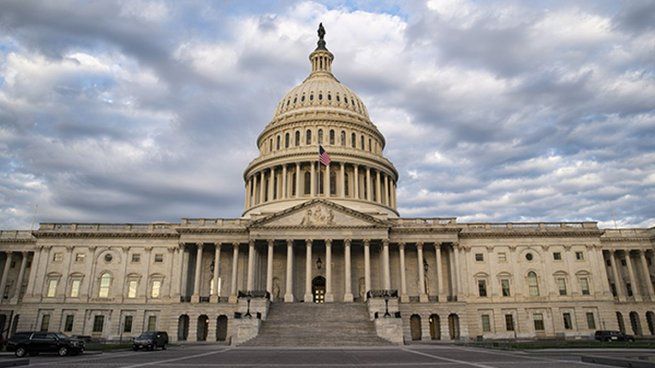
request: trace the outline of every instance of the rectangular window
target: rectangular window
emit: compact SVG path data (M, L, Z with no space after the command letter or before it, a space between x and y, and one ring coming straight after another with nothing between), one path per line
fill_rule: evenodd
M570 330L574 327L572 325L571 314L569 313L563 313L563 319L564 329L569 330Z
M138 282L135 280L130 280L128 284L128 298L136 298L137 294Z
M553 259L556 260L560 260L562 259L561 254L561 252L554 252L553 255Z
M539 313L534 313L533 315L534 327L535 331L543 331L545 330L544 325L543 314Z
M509 331L514 331L514 319L512 314L506 314L505 316L506 330Z
M47 297L51 297L51 298L56 296L57 286L58 280L56 279L50 279L48 282L47 294L46 295Z
M626 265L627 267L627 263L625 258L624 258L620 260L621 265L625 267Z
M151 297L154 298L158 298L160 295L161 284L162 284L161 280L154 280L152 284L151 293Z
M49 328L50 316L49 314L46 314L42 316L40 331L45 332L47 332Z
M610 259L607 259L606 261L606 265L607 267L611 267L612 264Z
M132 263L136 263L140 262L140 253L133 253L131 257L131 261Z
M507 254L503 252L499 253L498 254L498 261L501 262L507 262Z
M509 279L501 279L501 283L502 295L503 297L507 297L511 296L510 289L510 284Z
M586 315L588 329L595 329L596 327L595 319L594 314L593 312L587 312Z
M63 253L60 253L58 252L53 254L53 262L59 262L63 261Z
M70 332L73 330L74 316L75 315L66 315L64 327L64 332Z
M475 256L475 261L478 262L482 262L484 261L484 257L483 253L476 253Z
M71 284L70 297L75 298L79 297L79 292L81 284L81 280L77 279L76 280L72 280Z
M481 315L482 331L485 332L491 332L490 316L485 314L483 315Z
M610 285L612 294L614 297L618 297L617 296L616 284L615 283L611 283Z
M84 262L85 258L86 255L83 253L76 253L75 256L75 262L79 263Z
M486 284L486 280L478 280L478 284L479 294L480 297L486 297L487 295Z
M567 295L566 281L565 278L560 277L556 279L557 287L558 285L559 294L560 296L564 296Z
M103 331L104 323L104 316L102 315L96 315L94 318L93 327L92 332L96 333L100 333Z
M147 331L155 331L156 329L156 323L157 317L153 315L152 315L148 317Z
M164 258L164 255L159 253L157 254L155 254L154 261L156 263L162 263Z
M581 278L579 279L580 283L581 294L584 295L590 295L589 282L587 278Z
M632 288L631 283L626 283L626 291L628 296L631 297L633 296L633 292Z
M584 253L580 251L579 251L575 252L576 261L577 260L581 261L584 260Z
M125 316L124 321L123 331L124 333L128 333L132 332L132 330L133 316Z

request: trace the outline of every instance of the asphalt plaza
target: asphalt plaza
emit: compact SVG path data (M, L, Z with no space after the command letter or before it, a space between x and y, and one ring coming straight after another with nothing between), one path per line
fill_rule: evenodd
M541 368L556 367L607 367L607 366L581 362L579 352L532 352L491 350L464 346L440 345L370 348L282 348L237 348L215 345L185 345L172 347L165 351L146 352L119 351L93 355L86 355L60 358L56 356L46 355L29 358L31 367L62 367L77 368L88 367L101 368L105 367L118 368L158 367L296 367L428 367L461 368L474 367L483 368L537 367Z

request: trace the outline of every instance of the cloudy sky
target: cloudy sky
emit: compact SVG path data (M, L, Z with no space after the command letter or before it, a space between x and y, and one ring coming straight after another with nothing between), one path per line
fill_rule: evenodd
M243 208L243 169L257 154L254 140L269 120L280 97L306 77L310 67L307 56L315 48L317 23L324 22L328 47L335 55L333 70L339 79L358 93L388 142L385 152L400 172L398 203L402 217L458 217L459 221L599 221L601 226L655 226L655 2L491 1L366 2L262 1L191 2L143 1L49 1L5 0L0 3L0 229L31 228L33 221L122 222L178 221L182 217L239 217Z

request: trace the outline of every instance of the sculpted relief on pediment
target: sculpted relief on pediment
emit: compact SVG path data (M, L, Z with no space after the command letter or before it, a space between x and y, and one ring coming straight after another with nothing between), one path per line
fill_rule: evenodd
M332 209L325 209L322 207L316 207L314 208L310 208L305 211L305 214L300 224L302 226L331 226L335 225L334 220L334 213Z
M331 207L323 205L316 205L305 207L278 217L272 218L268 221L264 221L257 226L270 227L368 227L375 224L359 216L353 215Z

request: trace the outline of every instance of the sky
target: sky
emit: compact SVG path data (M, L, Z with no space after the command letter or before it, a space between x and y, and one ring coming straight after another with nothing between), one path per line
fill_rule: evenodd
M0 4L0 229L30 229L40 222L176 222L183 218L240 217L244 203L243 170L257 155L256 138L270 120L280 98L309 74L308 54L315 48L317 23L325 24L327 47L335 56L333 71L340 81L358 93L387 142L384 153L399 170L398 207L401 217L457 217L459 222L551 221L596 221L604 228L655 226L655 1L374 1L223 1L51 1L3 0Z

